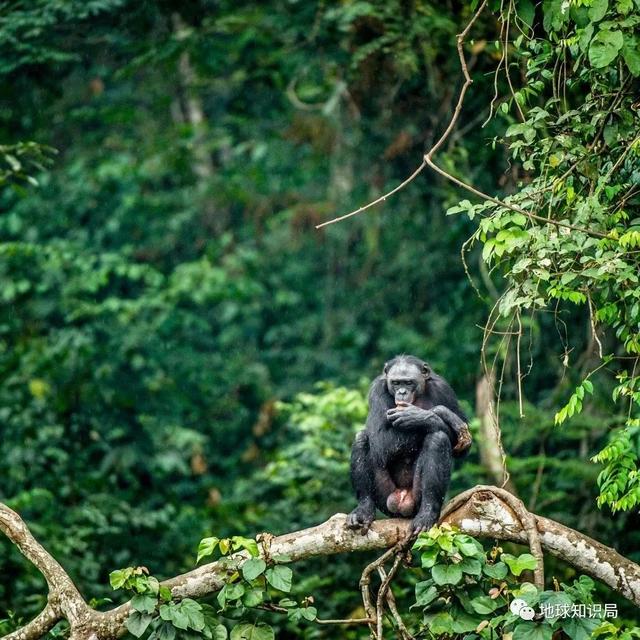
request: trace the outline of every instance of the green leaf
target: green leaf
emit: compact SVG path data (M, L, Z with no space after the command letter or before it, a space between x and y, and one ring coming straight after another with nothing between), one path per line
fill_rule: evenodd
M482 257L485 262L489 262L492 254L494 252L496 244L495 239L491 238L485 242L482 252Z
M212 631L212 640L227 640L228 634L226 627L222 624L218 624Z
M501 580L505 578L508 573L508 569L507 565L503 562L499 562L492 565L487 563L483 568L483 572L488 576L492 578L497 580Z
M544 29L548 32L560 30L565 23L569 20L569 12L563 8L563 0L544 0L543 5L543 12L544 16L543 25Z
M160 605L159 612L161 619L172 623L176 628L184 630L188 629L188 618L186 614L182 612L177 603L171 603Z
M274 631L271 626L264 623L259 623L254 625L245 623L234 626L231 632L231 640L274 640L275 636Z
M176 628L169 622L162 622L149 636L148 640L174 640L176 636Z
M640 76L640 39L636 34L625 33L622 51L623 58L632 75L636 76Z
M535 15L535 7L531 0L519 0L516 6L516 12L518 16L527 26L532 27Z
M213 554L220 541L218 537L208 537L201 540L198 547L197 562L198 562L204 557L209 556Z
M438 547L431 547L424 551L421 555L421 566L424 568L431 568L436 564L438 555L440 551Z
M630 12L633 8L634 0L616 0L616 8L618 12L624 15Z
M287 613L287 618L293 622L299 622L304 619L310 622L314 621L317 617L317 609L314 607L299 607L295 606L297 607L291 608Z
M472 599L470 602L471 606L476 613L484 615L489 614L496 610L501 604L487 595L483 595Z
M608 0L593 0L588 10L588 14L589 18L592 22L599 22L605 15L608 9Z
M437 543L441 549L447 552L452 552L454 548L453 543L453 538L450 532L445 532L444 534L438 535L437 539Z
M461 581L463 573L459 565L448 565L440 564L433 567L432 572L432 576L435 583L439 585L450 584L455 585Z
M461 569L463 573L476 576L480 576L482 572L482 566L479 560L476 558L467 557L458 565Z
M159 581L153 576L149 576L147 580L148 591L149 591L151 595L157 597L159 593L160 587Z
M294 600L290 598L282 598L278 603L280 607L288 608L292 608L297 607L297 602Z
M253 557L257 557L259 553L257 542L253 539L240 536L233 536L231 539L233 546L234 550L243 549L247 550L251 555Z
M614 61L623 45L623 35L621 31L617 30L607 30L605 29L598 32L591 42L589 49L589 60L594 68L602 68L607 66Z
M179 603L177 607L181 614L187 618L187 627L196 631L202 631L205 626L205 622L204 615L202 611L202 606L197 602L189 598L185 598Z
M160 586L159 589L159 595L162 601L168 602L172 600L172 595L171 591L168 587L164 586Z
M258 606L263 603L264 597L264 593L262 589L251 589L246 591L242 598L242 602L245 607L250 608L254 608Z
M317 608L310 606L309 606L302 609L303 613L302 614L305 619L310 622L315 621L317 618Z
M457 536L455 540L455 544L462 554L466 556L475 557L484 556L484 551L480 543L469 536Z
M267 569L265 573L265 576L268 582L275 588L284 592L290 592L292 584L292 570L288 567L281 565L277 565L277 566Z
M429 532L421 532L415 542L412 548L414 550L419 550L432 547L436 544L436 540L429 535Z
M145 632L153 619L152 615L145 613L140 613L139 611L135 611L126 619L125 626L129 632L136 637L141 637Z
M526 553L516 557L510 554L501 554L501 560L507 564L513 575L518 576L525 570L532 570L536 568L537 564L535 557Z
M137 595L132 598L131 603L133 609L139 612L152 614L155 610L157 603L157 598L151 595L145 594L143 595Z
M245 588L243 584L235 583L237 584L226 584L218 593L217 600L221 608L224 609L228 601L234 601L239 599L245 594Z
M202 631L205 626L204 615L201 604L190 598L186 598L178 602L171 602L168 604L163 604L160 608L160 617L164 620L171 623L175 627L182 630L191 629L195 631Z
M543 623L540 624L532 622L521 622L513 630L512 640L552 640L553 630L549 624Z
M592 38L594 32L594 28L593 24L589 23L579 32L579 36L578 43L580 49L583 53L587 51Z
M602 621L595 618L587 618L571 617L573 618L562 619L561 626L562 630L568 635L571 640L588 640L591 638L594 631Z
M415 593L416 605L422 606L426 606L435 600L438 596L438 592L435 586L430 581L424 581L418 582L415 586Z
M446 612L442 612L434 614L429 614L424 617L424 620L426 627L433 636L449 635L454 633L453 628L454 622L450 613Z
M464 611L460 610L453 615L453 623L452 628L453 632L458 634L473 632L482 621L482 618L475 617Z
M259 558L251 558L242 564L242 574L245 580L250 582L255 579L259 576L265 571L266 567L266 563L263 559Z
M127 568L125 569L117 570L110 573L109 578L110 584L112 589L116 590L122 588L126 583L128 579L132 574L133 570L132 568Z

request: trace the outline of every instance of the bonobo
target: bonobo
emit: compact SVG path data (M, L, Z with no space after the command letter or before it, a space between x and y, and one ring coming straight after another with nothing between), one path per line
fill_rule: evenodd
M437 522L450 479L453 457L465 455L472 444L466 418L451 387L442 377L432 372L427 363L414 356L396 356L384 366L383 373L373 381L369 394L369 410L365 429L357 434L352 450L351 463L351 476L358 503L347 519L347 527L367 532L375 517L376 507L389 516L412 517L412 533L416 534L428 529Z

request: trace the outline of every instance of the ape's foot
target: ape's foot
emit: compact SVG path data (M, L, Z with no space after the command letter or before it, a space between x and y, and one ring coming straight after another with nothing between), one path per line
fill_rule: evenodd
M375 508L373 505L365 504L359 504L348 516L346 522L346 527L355 530L359 529L362 535L365 535L368 531L375 518Z
M419 535L422 531L427 531L438 522L439 513L432 510L427 511L420 512L413 518L412 525L412 535L415 536Z

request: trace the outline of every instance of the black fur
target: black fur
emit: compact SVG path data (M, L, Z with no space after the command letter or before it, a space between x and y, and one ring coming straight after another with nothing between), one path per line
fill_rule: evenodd
M459 439L462 433L468 434L467 419L461 410L454 392L445 379L431 371L424 361L412 356L398 356L385 365L384 372L373 381L369 394L369 410L365 429L357 435L352 449L351 476L359 506L349 515L347 526L367 531L375 516L376 507L389 516L412 515L414 533L430 528L437 521L449 483L453 457L466 454L470 441ZM396 409L396 397L390 392L392 381L387 372L397 372L417 389L412 405L403 404ZM405 511L391 512L387 502L392 493L391 504L397 504L400 495L406 496Z

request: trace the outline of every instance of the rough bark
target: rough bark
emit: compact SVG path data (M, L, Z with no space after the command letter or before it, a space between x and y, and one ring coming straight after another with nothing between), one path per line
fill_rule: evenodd
M38 617L19 630L5 636L5 640L36 640L59 620L66 617L71 626L72 639L110 640L122 635L124 622L132 609L126 604L107 612L95 612L87 606L63 569L32 536L24 523L15 512L0 503L0 528L18 548L45 576L50 590L49 605ZM640 566L625 558L612 549L574 530L546 518L530 514L534 520L542 549L572 565L579 571L603 582L640 607ZM409 530L409 520L392 519L376 521L366 536L345 528L346 514L337 514L321 525L276 537L265 536L261 551L265 556L286 555L294 562L310 557L388 548L405 538ZM450 500L444 510L442 520L451 523L470 535L529 544L532 536L522 522L522 515L500 496L502 490L486 486L478 486ZM199 597L215 592L223 586L226 570L219 562L212 562L162 583L171 588L174 598ZM237 554L239 563L247 556Z
M480 436L477 440L481 463L486 470L491 480L511 493L517 495L516 489L513 483L509 478L503 458L503 450L500 431L497 422L497 418L493 396L494 383L489 374L485 372L476 382L476 413L480 421Z

